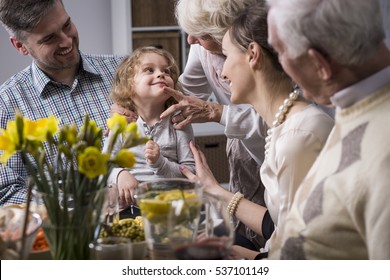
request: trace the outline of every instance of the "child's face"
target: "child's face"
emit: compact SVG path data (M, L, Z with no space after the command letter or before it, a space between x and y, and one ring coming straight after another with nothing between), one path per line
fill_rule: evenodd
M166 101L169 97L169 95L165 94L163 90L164 87L169 87L174 88L174 81L170 75L171 71L168 67L168 63L164 57L158 54L152 53L146 53L141 58L140 64L137 68L135 79L135 91L137 96L144 100L147 98L152 98L157 101L160 100Z

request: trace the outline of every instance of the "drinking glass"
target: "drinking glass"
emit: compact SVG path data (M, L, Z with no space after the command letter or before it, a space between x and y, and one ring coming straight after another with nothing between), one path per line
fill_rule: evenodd
M140 208L144 224L145 238L148 246L149 256L152 259L176 259L169 242L168 233L168 217L171 210L172 203L181 201L192 220L199 218L200 208L200 200L202 193L201 185L197 182L186 179L178 178L160 179L144 182L139 184L135 194L136 201Z
M109 184L106 188L106 195L107 203L105 220L105 224L108 225L112 225L112 223L119 221L119 192L118 188L116 184L112 183L113 184Z
M169 238L172 249L177 259L190 260L212 260L225 259L229 255L234 239L234 227L231 218L226 209L226 204L215 197L207 194L203 194L200 215L199 217L191 216L190 213L183 208L180 202L173 202L169 217Z
M91 243L90 243L89 247L91 252L91 259L98 260L128 260L132 259L132 247L131 240L127 238L117 237L109 237L105 238L100 238Z

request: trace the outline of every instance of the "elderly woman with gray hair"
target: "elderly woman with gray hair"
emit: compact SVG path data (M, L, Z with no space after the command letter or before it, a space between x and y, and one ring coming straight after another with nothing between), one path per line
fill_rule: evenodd
M174 117L175 127L179 129L191 123L216 122L225 126L225 133L228 138L226 150L229 163L230 175L229 190L233 192L241 191L246 198L264 206L264 188L260 179L259 170L264 158L264 139L266 132L266 126L251 105L233 105L230 100L231 94L229 82L221 78L221 73L225 59L222 53L222 38L236 17L249 6L254 4L257 0L178 0L176 7L176 15L179 25L188 35L187 41L191 45L188 59L185 69L179 79L187 96L167 88L166 92L177 99L178 103L163 113L162 118L181 110L181 114ZM242 224L237 224L237 231L252 241L257 249L264 245L264 239ZM216 102L208 102L207 99L214 93Z

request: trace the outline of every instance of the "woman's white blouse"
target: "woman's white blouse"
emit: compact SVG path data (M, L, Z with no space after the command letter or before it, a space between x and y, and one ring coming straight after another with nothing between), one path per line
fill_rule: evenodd
M296 192L300 184L306 175L323 147L330 132L334 124L334 120L316 105L311 104L301 111L293 114L282 124L275 128L270 144L269 153L260 170L261 178L265 187L265 201L271 217L274 222L276 227L279 223L283 223L286 216L290 208Z

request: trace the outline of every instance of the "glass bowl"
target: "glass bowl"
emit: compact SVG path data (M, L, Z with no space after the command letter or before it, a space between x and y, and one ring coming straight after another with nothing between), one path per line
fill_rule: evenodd
M0 209L0 259L26 259L28 258L37 234L39 228L42 224L42 220L39 214L30 212L26 231L26 237L24 246L23 247L22 237L23 227L26 210L19 207L5 207Z

